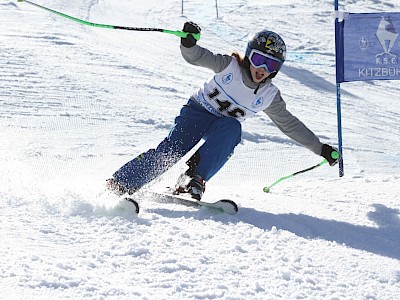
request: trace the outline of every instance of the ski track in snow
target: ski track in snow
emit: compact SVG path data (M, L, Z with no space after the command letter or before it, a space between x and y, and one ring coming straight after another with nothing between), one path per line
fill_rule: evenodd
M400 294L400 139L399 85L395 82L380 82L343 84L342 89L345 177L338 179L336 168L322 167L280 183L266 195L261 189L278 178L321 162L321 158L305 150L282 134L265 115L258 115L243 124L243 138L233 157L220 173L208 182L204 201L213 201L228 197L239 204L239 212L235 216L159 201L145 191L172 185L184 167L185 159L137 196L141 206L141 214L133 215L129 204L104 191L104 181L119 167L134 156L154 146L167 134L175 116L190 95L212 73L203 69L190 66L180 57L178 38L164 34L131 32L87 27L38 9L28 4L5 1L0 4L0 104L0 238L1 242L0 299L381 299L398 299ZM316 1L281 0L277 1L236 0L218 1L220 19L215 19L215 3L184 1L184 16L181 16L181 2L111 0L55 1L41 0L39 4L97 23L177 29L188 19L198 22L203 29L201 44L214 51L244 50L247 36L255 28L253 24L262 24L282 34L289 47L288 61L275 81L292 112L316 132L321 141L336 144L336 117L334 63L333 4ZM400 11L399 3L373 0L349 1L342 8L354 12Z

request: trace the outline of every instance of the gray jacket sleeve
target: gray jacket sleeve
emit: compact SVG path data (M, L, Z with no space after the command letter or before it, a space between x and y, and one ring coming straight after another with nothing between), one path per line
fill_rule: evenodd
M189 63L194 65L208 68L212 70L216 73L223 71L229 65L232 60L232 57L228 55L215 54L208 50L198 45L196 45L190 48L187 48L181 45L180 47L183 58Z
M286 104L282 98L279 91L270 106L264 110L264 111L281 131L289 137L318 155L320 155L322 150L322 144L319 140L317 136L309 129L297 118L290 113L286 108Z

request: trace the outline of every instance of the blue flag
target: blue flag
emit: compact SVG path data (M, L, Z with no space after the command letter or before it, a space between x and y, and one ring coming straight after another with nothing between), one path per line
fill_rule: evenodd
M356 14L350 13L348 18L341 22L337 29L337 82L363 81L370 80L400 80L400 13L364 13Z

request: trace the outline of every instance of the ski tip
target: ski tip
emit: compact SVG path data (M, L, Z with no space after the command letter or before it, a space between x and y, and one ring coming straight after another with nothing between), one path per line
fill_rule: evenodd
M237 204L233 201L228 199L223 199L219 201L222 204L228 204L221 207L224 211L225 212L232 215L237 213L239 209L238 208Z
M123 199L133 204L135 209L135 213L138 214L140 209L139 210L139 205L136 201L131 198L130 198L126 197L128 198Z

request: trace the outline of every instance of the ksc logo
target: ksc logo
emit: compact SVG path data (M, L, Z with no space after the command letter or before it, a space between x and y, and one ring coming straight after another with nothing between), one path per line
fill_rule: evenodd
M257 99L253 101L252 106L252 108L256 108L262 106L264 102L263 99L263 97L261 97L257 98Z
M368 50L368 48L373 48L377 45L381 46L384 51L375 55L375 64L398 64L398 56L392 52L396 43L397 38L399 35L396 30L392 21L389 16L385 17L381 17L378 27L375 34L376 39L374 41L364 36L361 37L359 41L359 48L364 52ZM400 41L397 45L400 47Z
M382 17L380 22L376 34L377 39L378 38L379 42L382 47L384 52L376 55L376 64L397 64L397 56L391 52L399 34L397 33L392 21L389 17Z
M231 73L224 75L222 79L222 82L226 85L230 84L232 82L233 78L233 74Z

